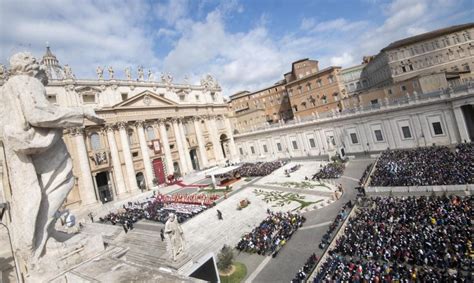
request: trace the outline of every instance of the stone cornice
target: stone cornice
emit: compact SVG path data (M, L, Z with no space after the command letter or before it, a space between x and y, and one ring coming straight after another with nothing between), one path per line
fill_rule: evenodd
M208 91L206 90L218 91L222 90L219 88L213 88L209 89L204 86L200 85L180 84L172 83L174 84L169 84L161 82L149 81L120 80L120 79L105 80L91 79L76 79L74 80L68 79L64 80L50 80L48 84L50 86L64 86L68 85L83 86L93 86L97 87L106 86L113 86L120 87L118 86L139 87L169 88L175 89L179 91L193 90Z

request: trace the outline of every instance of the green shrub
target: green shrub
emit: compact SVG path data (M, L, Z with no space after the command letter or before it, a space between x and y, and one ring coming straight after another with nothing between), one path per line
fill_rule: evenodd
M225 244L218 255L218 259L217 266L219 270L224 271L228 270L231 266L233 262L234 258L234 255L231 247L226 245Z

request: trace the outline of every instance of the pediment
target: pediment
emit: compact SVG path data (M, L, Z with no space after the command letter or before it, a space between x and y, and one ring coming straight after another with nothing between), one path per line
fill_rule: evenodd
M101 92L100 88L87 86L80 86L82 87L78 87L74 90L78 93L91 93L89 92L96 93Z
M113 106L113 108L134 108L155 107L161 107L172 106L176 105L176 103L168 99L150 91L145 91L134 96L120 103Z

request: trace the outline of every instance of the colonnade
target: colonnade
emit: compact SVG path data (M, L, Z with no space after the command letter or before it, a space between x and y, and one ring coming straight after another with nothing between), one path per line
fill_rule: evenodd
M136 132L144 170L144 180L147 188L153 188L154 173L151 156L149 150L150 141L146 136L146 129L151 126L154 132L158 132L161 149L161 155L167 174L172 174L175 170L173 161L178 162L181 175L186 175L194 171L190 153L189 133L185 132L185 125L189 123L194 129L196 140L196 153L200 168L206 168L210 166L222 164L226 161L221 145L216 119L223 119L226 130L227 141L229 146L229 155L227 159L232 162L236 162L239 158L236 149L229 120L223 116L208 116L178 117L162 119L144 120L112 123L104 125L100 132L106 137L108 148L103 148L110 151L110 161L109 166L112 170L111 185L115 196L119 198L128 193L138 192L139 188L137 184L135 167L127 129L131 128ZM99 197L95 193L97 185L91 172L84 128L76 128L69 131L73 138L80 170L79 183L79 191L82 203L86 205L95 203ZM171 145L167 127L172 127L175 140L174 145L179 157L173 160ZM211 163L207 152L208 143L212 144L214 159ZM207 133L208 139L207 144L204 133ZM126 165L122 171L122 162ZM118 142L122 151L120 154ZM206 129L202 129L205 123Z

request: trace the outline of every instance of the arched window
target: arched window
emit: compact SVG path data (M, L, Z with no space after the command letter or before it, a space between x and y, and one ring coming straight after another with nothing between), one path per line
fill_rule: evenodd
M148 126L146 129L147 135L147 141L150 141L155 139L156 138L154 130L152 126Z
M98 150L102 148L99 134L98 134L95 132L90 135L90 141L92 149L93 150Z

